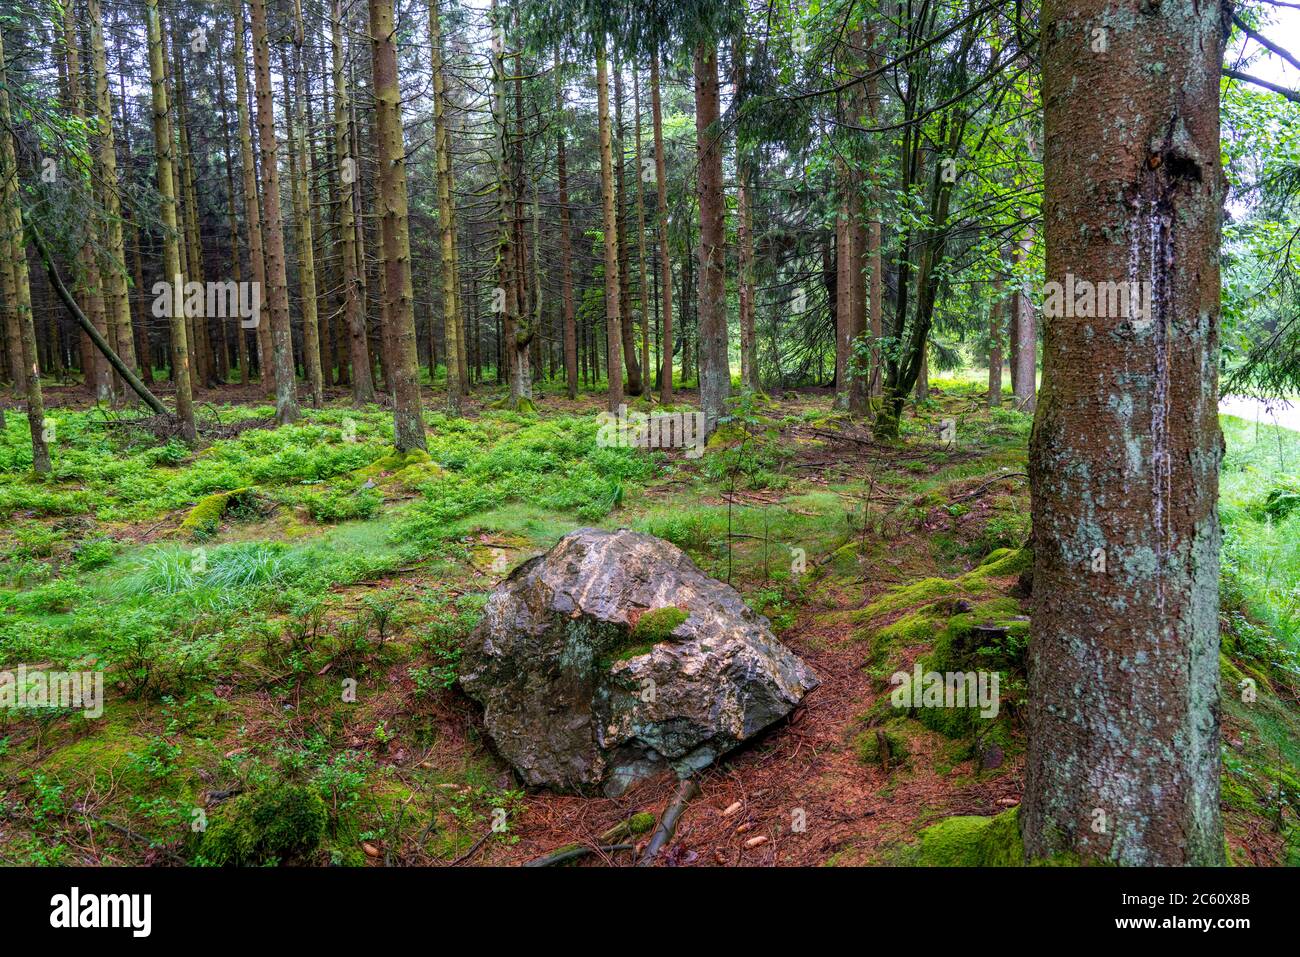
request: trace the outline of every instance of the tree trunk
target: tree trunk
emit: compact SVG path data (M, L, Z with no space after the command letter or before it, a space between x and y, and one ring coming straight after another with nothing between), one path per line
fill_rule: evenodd
M1016 408L1031 412L1035 409L1037 342L1036 324L1033 304L1025 284L1021 282L1012 296L1015 347L1013 357L1015 368L1013 383ZM1013 264L1022 265L1027 261L1033 243L1033 226L1026 225L1023 238L1013 249Z
M401 452L427 448L419 387L413 300L405 154L397 70L396 30L392 0L368 0L375 102L375 120L380 176L379 204L383 229L385 292L392 347L390 374L393 386L395 446Z
M253 38L257 115L263 182L263 211L267 297L271 323L271 340L276 388L276 421L282 425L296 421L300 415L297 398L287 287L283 224L280 201L277 147L266 20L265 0L249 0Z
M708 431L712 431L725 412L725 403L730 394L730 376L726 303L725 260L726 246L722 159L722 129L719 119L719 98L716 43L707 42L696 45L693 60L695 91L698 167L697 182L700 223L699 324L700 397Z
M233 0L235 53L234 64L237 114L245 217L248 236L250 267L262 304L266 304L267 290L260 207L252 140L246 71L247 56L244 21L244 0ZM259 314L256 318L256 335L259 375L264 386L272 380L273 363L270 326Z
M228 198L228 218L231 252L232 278L237 286L242 282L242 266L240 248L240 239L234 181L233 154L228 121L228 107L223 63L216 63L218 83L218 105L222 119L221 123ZM249 381L247 338L240 318L236 317L234 323L236 328L241 384L247 385Z
M95 234L99 218L92 214L88 221L80 225L85 235L78 254L77 286L88 316L102 336L108 331L103 284L96 252ZM68 109L76 119L84 121L87 116L84 104L75 13L72 3L63 6L63 31L65 66L67 75L66 96ZM82 338L83 375L98 401L113 401L115 397L110 367L93 348L88 339ZM87 186L96 198L100 198L100 190L91 171L83 167L78 173L84 173Z
M571 251L569 197L568 190L564 91L558 47L554 64L556 80L557 110L557 179L560 227L563 341L565 371L568 396L571 400L577 397L578 361Z
M641 104L639 89L639 67L634 65L633 75L634 130L635 140L635 174L638 269L638 302L640 321L640 343L641 347L640 368L644 395L650 391L649 325L649 311L647 303L647 271L645 241L645 210L643 184L646 177L642 163L642 137Z
M441 27L439 16L439 0L429 0L429 28L434 86L435 143L439 216L443 312L449 412L456 417L461 413L461 379L460 372L463 345L460 340L459 305L458 301L455 250L456 232L450 138L446 117L446 85L443 73Z
M1028 745L1022 824L1026 856L1137 865L1222 865L1224 856L1219 794L1219 557L1221 533L1216 504L1222 441L1217 418L1219 243L1224 180L1220 167L1219 98L1223 27L1219 5L1123 3L1120 15L1136 26L1112 30L1106 55L1092 52L1087 26L1110 15L1103 0L1049 0L1043 11L1044 50L1046 274L1044 376L1030 448L1034 551L1032 639L1029 646ZM1080 317L1053 307L1053 284L1067 285L1067 273L1086 282L1150 283L1150 308L1104 310L1111 315ZM1164 66L1158 73L1148 69L1153 54Z
M104 207L108 264L104 278L107 322L111 334L109 340L122 361L133 369L136 361L133 338L124 241L117 169L117 157L113 131L113 114L109 92L106 53L103 34L102 13L99 0L88 0L88 8L94 78L96 111L101 123L98 154L99 186Z
M989 380L988 407L991 409L1001 407L1003 352L1002 345L1005 334L1003 326L1006 300L1002 294L1003 282L1001 276L993 281L993 300L990 307L990 321Z
M183 269L186 279L202 285L205 281L196 180L188 130L187 91L182 53L184 41L173 18L173 82L176 93L175 104L179 150L177 169L179 177L178 201L184 206L182 238L186 252ZM218 381L209 337L208 318L204 308L188 316L193 373L208 387L217 385Z
M606 317L606 344L609 411L616 412L623 401L623 389L620 344L621 331L618 232L616 213L610 123L607 60L605 52L606 39L600 36L596 60L603 224L605 305Z
M353 406L360 407L375 401L360 278L358 274L355 227L354 186L357 174L357 161L351 150L349 131L349 92L344 70L341 0L331 0L331 40L334 93L336 151L339 158L339 239L341 246L342 295L349 345Z
M637 354L637 347L633 328L631 304L631 287L628 264L629 248L626 232L625 193L625 157L622 109L622 67L616 58L613 71L614 97L613 101L614 137L616 141L612 146L616 186L616 208L617 244L619 253L620 313L620 335L627 378L627 392L631 395L639 395L643 392L642 373Z
M33 457L33 472L47 475L51 470L51 462L45 429L43 400L33 318L18 177L17 157L10 112L7 74L2 38L0 33L0 215L0 284L2 292L14 313L20 340L21 386L25 394Z
M165 72L161 21L157 0L146 0L146 9L158 192L160 196L160 217L162 228L162 271L169 301L166 313L169 319L173 376L176 394L176 411L184 440L192 444L197 438L193 407L191 373L185 311L180 306L183 278L180 262L179 241L176 218L177 198L174 189L173 139L170 121Z
M302 46L304 41L300 2L295 4L294 38L292 58L293 86L293 118L286 109L288 142L294 175L292 192L299 264L300 309L303 328L303 362L314 408L322 407L324 383L320 349L320 328L318 308L313 225L309 187L312 177L312 151L305 111L306 94ZM286 91L290 85L286 76Z
M657 200L657 212L656 233L658 241L663 310L661 342L662 362L660 389L660 403L668 404L673 401L673 310L672 267L668 244L668 210L659 67L658 48L651 54L650 71Z

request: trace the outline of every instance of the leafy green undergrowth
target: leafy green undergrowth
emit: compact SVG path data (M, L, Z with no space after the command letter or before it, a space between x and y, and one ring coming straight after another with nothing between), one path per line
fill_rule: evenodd
M49 483L28 479L16 454L0 485L10 524L0 534L17 545L0 581L0 667L28 664L104 672L105 717L94 721L70 711L0 713L0 806L41 840L0 843L0 858L55 864L62 831L94 826L73 813L79 795L117 780L123 763L143 770L105 816L170 855L195 863L267 864L297 862L363 864L402 846L429 859L449 859L467 851L491 824L495 841L512 840L497 818L522 812L522 795L500 784L501 767L476 746L468 752L444 732L463 639L477 624L487 590L504 568L584 522L604 521L629 491L660 470L660 455L597 446L597 417L493 412L459 422L429 415L429 453L394 454L384 412L309 411L303 424L281 429L250 429L199 451L149 449L118 429L101 434L85 413L59 413L62 473ZM115 523L161 512L189 516L169 538L142 546L114 536ZM150 850L97 829L110 860L136 860ZM398 775L390 765L416 749L433 756L420 769ZM301 818L290 833L266 833L268 819ZM172 701L185 715L159 726ZM267 410L243 409L231 417L257 417ZM200 811L213 829L192 828ZM318 836L317 799L327 815ZM16 500L29 493L47 497L33 504ZM96 468L110 458L123 468Z
M1294 648L1300 646L1300 510L1295 507L1300 500L1300 433L1225 416L1220 418L1225 435L1226 449L1220 481L1220 509L1224 525L1223 572L1228 590L1238 597L1253 619L1266 627L1281 644Z
M301 423L281 428L253 427L195 452L176 440L159 446L144 430L108 427L99 411L56 410L50 413L55 425L52 447L53 473L47 480L30 475L30 443L20 417L9 417L7 430L0 434L0 518L24 512L40 516L92 515L102 521L132 521L191 506L204 496L254 486L274 486L323 481L367 465L392 444L391 416L376 406L365 410L337 409L305 410ZM274 413L269 407L227 407L220 410L224 420L264 420Z

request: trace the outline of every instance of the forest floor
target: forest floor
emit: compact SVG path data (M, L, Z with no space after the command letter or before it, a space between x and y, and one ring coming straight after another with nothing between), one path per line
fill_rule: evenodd
M460 646L493 586L516 565L580 525L637 528L677 543L709 574L731 582L823 680L790 717L705 771L662 863L680 865L959 863L933 826L955 815L987 818L1014 810L1022 792L1024 657L1031 600L1022 581L1029 525L1026 449L1030 417L1008 409L989 410L978 385L945 381L906 416L898 443L878 444L861 424L832 412L826 392L793 392L739 409L703 457L597 446L599 397L539 396L539 413L514 413L474 402L462 421L428 414L430 457L392 455L390 415L379 407L353 411L342 395L278 430L258 385L205 393L207 434L198 452L156 437L133 416L94 409L81 389L49 389L57 432L53 480L31 479L24 423L12 412L0 446L0 668L106 668L103 717L62 709L0 710L0 862L29 864L332 863L348 865L518 864L573 843L598 847L611 826L661 814L677 788L670 774L643 783L616 799L524 791L485 742L477 709L454 685ZM1273 595L1294 590L1294 564L1270 561L1267 581L1251 548L1275 550L1289 516L1300 447L1225 418L1230 453L1225 469L1224 728L1224 814L1232 862L1263 865L1300 862L1300 709L1291 613ZM891 707L889 675L920 663L931 670L996 670L1002 675L998 717ZM257 832L258 797L275 794L290 835ZM585 863L631 864L631 851L595 852Z

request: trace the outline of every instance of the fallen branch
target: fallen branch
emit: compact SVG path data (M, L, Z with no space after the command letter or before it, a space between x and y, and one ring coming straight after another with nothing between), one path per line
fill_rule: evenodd
M452 861L451 866L456 866L464 862L474 855L486 842L492 836L493 831L489 830L472 846L461 856Z
M665 811L647 845L644 854L636 866L650 866L664 846L670 841L676 830L680 818L689 802L700 790L695 778L687 778L680 783L676 796Z
M634 849L634 844L612 844L593 847L588 845L567 845L540 857L525 862L521 867L543 867L552 866L582 857L593 852L609 853Z
M987 481L972 491L956 498L951 500L950 504L956 504L977 497L990 487L998 482L1006 479L1019 478L1028 478L1027 473L1009 473L995 477Z
M82 812L82 817L88 821L106 826L132 840L141 843L158 852L174 863L184 866L188 865L187 861L178 854L165 848L158 846L153 839L129 828L109 820Z

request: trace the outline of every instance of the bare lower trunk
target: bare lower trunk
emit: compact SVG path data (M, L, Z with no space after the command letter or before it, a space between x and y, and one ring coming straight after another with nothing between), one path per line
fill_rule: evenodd
M401 451L427 448L419 385L412 284L405 152L397 71L396 31L392 0L369 0L369 13L375 102L375 130L380 174L379 206L383 231L383 264L387 320L390 324L390 376L393 385L395 446Z
M713 430L725 412L725 404L731 392L726 304L725 259L726 247L722 160L722 127L719 121L719 98L716 43L700 43L694 50L694 67L698 164L697 183L700 222L699 335L700 367L700 397L709 432Z
M341 0L331 0L331 42L335 116L335 140L340 169L338 208L343 310L349 346L350 372L354 405L361 406L376 401L370 363L365 315L362 299L362 281L357 269L355 223L354 186L357 174L357 161L351 150L349 131L349 92L344 70Z
M999 278L994 281L993 299L990 309L990 318L989 337L990 341L989 360L989 379L988 408L997 408L1001 406L1002 392L1003 343L1005 335L1004 324L1005 299L1002 294L1003 281Z
M616 412L623 399L622 371L620 349L621 334L618 235L613 176L607 68L603 37L596 56L598 108L605 263L605 291L608 404L610 412Z
M1024 411L1033 411L1036 405L1037 353L1037 325L1033 303L1023 285L1013 293L1012 301L1015 347L1013 358L1015 373L1013 382L1016 407ZM1027 260L1033 244L1033 229L1027 226L1025 236L1013 250L1013 262L1020 265Z
M294 422L299 418L288 301L283 228L278 175L278 162L265 7L265 0L249 0L253 37L257 115L262 162L262 175L265 183L263 209L267 303L269 307L276 397L277 421L282 425Z
M657 48L651 55L650 70L657 200L656 233L658 240L663 316L661 339L662 363L660 387L660 400L665 404L673 402L673 310L672 267L669 255L667 230L668 214L658 53Z
M1026 855L1139 865L1217 865L1224 857L1219 794L1219 555L1221 535L1216 503L1222 443L1217 417L1219 237L1224 181L1220 167L1219 102L1222 27L1220 6L1176 3L1153 6L1125 0L1118 15L1104 0L1048 0L1043 11L1046 266L1044 375L1030 449L1034 550L1032 639L1029 646L1028 745L1022 823ZM1080 282L1149 285L1149 310L1132 301L1079 315L1052 292L1069 284L1068 273ZM1112 30L1106 55L1091 51L1088 26L1117 15L1141 26Z
M171 303L167 312L170 327L172 374L176 395L176 412L185 442L194 443L197 437L194 418L186 318L183 309L178 307L179 291L175 288L183 279L180 261L179 240L176 218L177 200L174 190L174 149L166 87L161 20L157 0L146 0L146 8L158 190L160 198L160 220L162 228L162 253L163 281L171 292Z
M44 411L24 238L23 216L21 210L15 145L12 130L3 41L0 34L0 289L13 312L19 335L21 387L25 394L33 457L33 472L44 475L51 471L51 462L44 422Z

